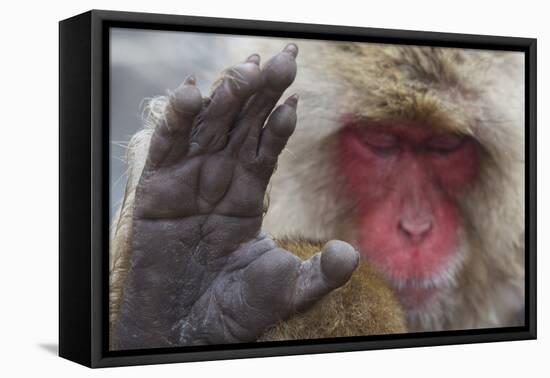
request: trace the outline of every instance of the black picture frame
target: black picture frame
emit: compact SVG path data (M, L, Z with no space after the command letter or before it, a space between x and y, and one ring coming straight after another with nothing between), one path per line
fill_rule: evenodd
M59 22L59 99L60 155L59 296L59 356L90 367L102 367L303 354L470 343L534 339L537 333L536 300L536 39L523 38L426 32L215 18L93 10ZM525 81L526 149L526 241L526 280L525 327L436 332L330 339L170 348L117 351L108 351L108 332L109 160L109 32L111 27L250 35L332 40L345 40L515 51L524 52L526 61Z

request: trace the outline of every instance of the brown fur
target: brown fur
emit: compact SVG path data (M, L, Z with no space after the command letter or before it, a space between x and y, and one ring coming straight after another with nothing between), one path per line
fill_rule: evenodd
M275 326L263 335L260 341L287 340L375 335L406 332L406 323L404 314L391 289L380 274L375 271L365 260L361 260L359 265L349 281L342 287L333 291L307 311ZM317 243L302 241L283 240L278 242L279 246L292 252L304 260L321 250L322 243Z

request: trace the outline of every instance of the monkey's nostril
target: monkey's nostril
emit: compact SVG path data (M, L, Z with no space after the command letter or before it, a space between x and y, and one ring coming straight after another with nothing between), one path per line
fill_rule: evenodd
M432 219L402 219L399 225L400 229L412 240L421 240L428 235L432 227Z

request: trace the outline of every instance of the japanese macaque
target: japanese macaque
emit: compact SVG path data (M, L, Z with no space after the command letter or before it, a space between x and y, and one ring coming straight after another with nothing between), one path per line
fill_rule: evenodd
M128 150L130 169L124 198L111 229L111 348L121 349L293 339L511 326L523 324L524 290L524 63L522 54L489 51L341 42L303 42L298 46L291 43L263 65L259 59L275 52L274 43L260 42L248 59L225 71L209 97L202 98L192 76L167 96L151 100L146 128L133 137ZM283 96L287 88L299 95Z

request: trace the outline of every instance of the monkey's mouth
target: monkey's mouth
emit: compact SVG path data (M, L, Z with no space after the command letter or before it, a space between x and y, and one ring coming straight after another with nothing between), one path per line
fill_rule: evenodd
M413 309L428 305L435 300L441 295L457 285L457 276L464 263L464 254L454 249L439 265L433 274L425 275L400 276L394 271L388 270L388 268L380 267L389 284L393 287L398 298L402 304L407 309Z
M436 299L441 290L440 288L430 287L432 288L425 288L410 286L406 286L408 287L396 288L396 294L399 300L403 307L408 310L416 308L427 304Z

